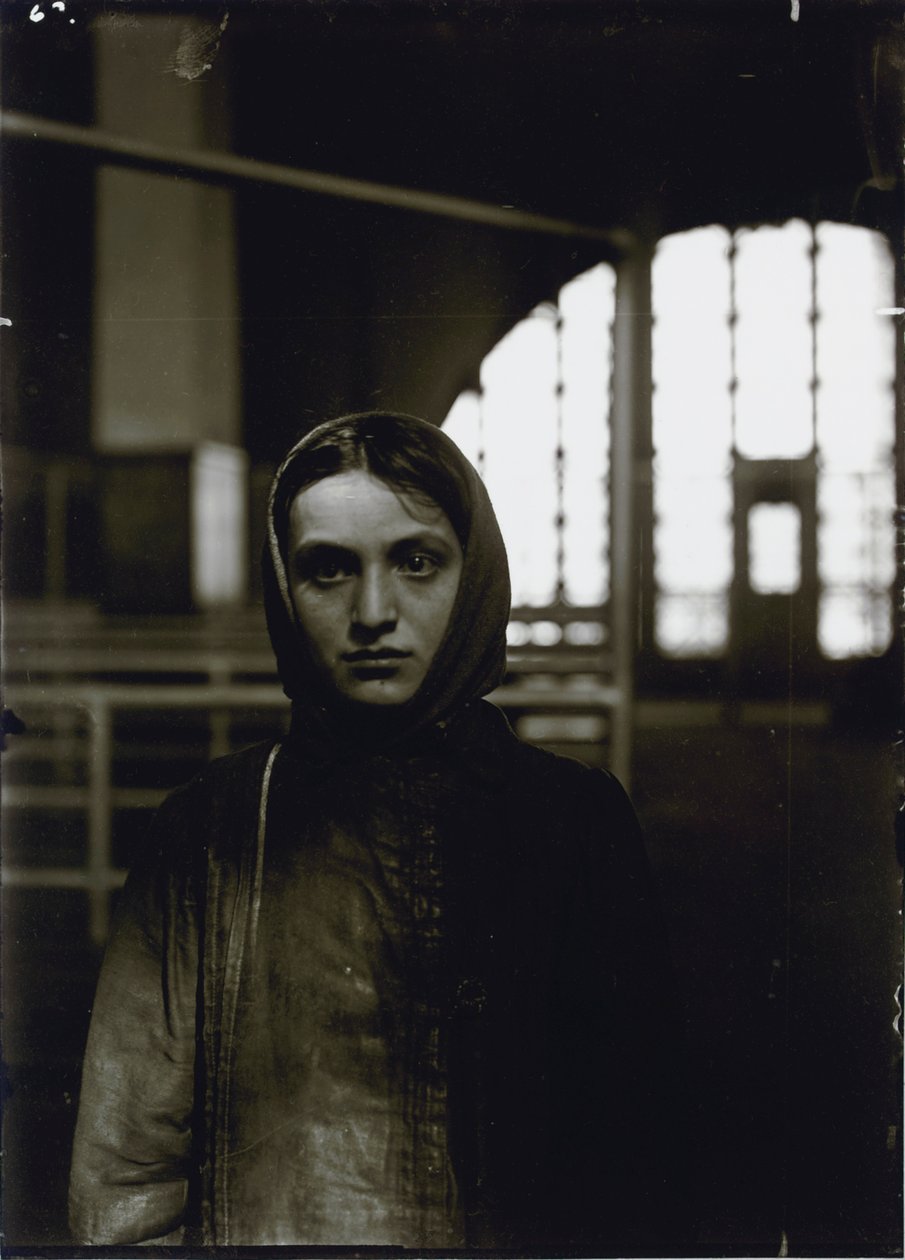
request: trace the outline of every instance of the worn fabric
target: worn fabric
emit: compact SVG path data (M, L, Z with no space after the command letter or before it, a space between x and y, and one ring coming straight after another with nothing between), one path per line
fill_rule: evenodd
M273 762L256 935L251 925L257 852L254 783L263 780L266 748L216 763L161 810L149 850L130 878L98 994L87 1059L72 1189L73 1223L79 1237L93 1243L128 1243L189 1225L189 1239L207 1243L381 1244L414 1247L593 1247L608 1255L669 1236L676 1212L671 1151L676 1038L666 1003L660 933L631 807L613 778L524 746L493 707L483 704L404 760L369 755L352 775L300 769L290 745ZM400 817L417 824L428 842L407 844ZM366 801L369 826L345 825Z
M289 740L223 758L166 801L126 887L100 980L86 1057L71 1184L71 1223L81 1242L119 1244L169 1237L200 1245L378 1245L443 1251L463 1247L669 1253L681 1214L675 1171L676 1038L664 993L663 944L638 831L630 804L613 777L522 744L499 711L479 697L499 678L509 597L501 541L480 480L471 479L471 522L460 589L449 631L421 691L400 711L351 732L346 712L332 707L306 659L291 607L273 518L267 559L269 625L294 715ZM272 504L278 505L289 458L276 480Z

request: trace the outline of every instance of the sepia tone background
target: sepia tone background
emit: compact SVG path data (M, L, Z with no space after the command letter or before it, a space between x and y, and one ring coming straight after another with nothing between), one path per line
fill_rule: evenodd
M901 890L893 829L900 785L900 644L851 660L828 660L801 627L814 625L817 592L807 584L780 604L735 582L725 652L672 657L658 647L651 461L650 265L658 240L698 226L831 221L879 231L895 258L896 307L902 306L901 86L905 55L900 5L854 0L556 0L246 3L12 3L1 6L4 117L2 397L4 702L25 725L4 752L4 1055L6 1064L4 1233L8 1248L66 1245L65 1190L81 1058L100 953L117 890L155 802L212 755L280 730L286 718L264 633L256 570L263 498L273 464L299 433L330 414L380 406L443 420L462 390L479 389L482 359L516 323L597 262L613 267L618 290L613 375L610 596L598 609L600 650L516 645L500 702L526 735L617 770L630 783L662 891L691 1066L704 1255L889 1255L901 1253L901 1056L896 1032ZM523 611L523 623L568 624L563 602ZM689 380L688 426L695 426L695 380ZM525 439L512 413L511 449Z

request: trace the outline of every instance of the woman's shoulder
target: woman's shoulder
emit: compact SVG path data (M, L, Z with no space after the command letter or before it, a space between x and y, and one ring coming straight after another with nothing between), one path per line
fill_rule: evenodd
M233 799L235 803L250 792L257 796L268 761L275 749L279 748L279 743L271 740L255 744L235 752L211 760L189 780L168 793L160 809L167 810L191 809L200 805L208 806L212 801Z
M502 710L488 702L482 702L478 719L485 732L485 746L489 754L494 757L511 789L529 796L556 801L561 807L582 805L599 806L608 802L631 810L626 793L616 776L607 769L589 766L581 760L560 754L527 742L515 733Z
M201 791L218 793L231 791L243 791L250 786L257 792L268 763L281 747L280 740L266 740L212 760L202 769L192 782Z
M154 814L144 841L139 847L134 866L163 864L174 869L193 865L213 846L225 852L232 847L242 847L244 837L255 834L265 773L269 761L278 744L267 741L211 761L191 779L168 793Z

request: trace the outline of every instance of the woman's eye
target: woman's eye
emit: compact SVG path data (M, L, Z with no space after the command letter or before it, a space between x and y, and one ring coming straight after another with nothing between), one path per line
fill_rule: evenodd
M310 576L314 581L327 583L335 581L346 575L342 566L334 562L326 562L317 565L311 573Z
M301 578L316 585L326 586L339 582L349 576L351 566L340 558L332 558L328 556L312 556L304 559L299 567L299 573Z
M404 560L402 567L403 571L410 576L425 577L434 573L439 567L439 563L435 557L422 553L413 553Z

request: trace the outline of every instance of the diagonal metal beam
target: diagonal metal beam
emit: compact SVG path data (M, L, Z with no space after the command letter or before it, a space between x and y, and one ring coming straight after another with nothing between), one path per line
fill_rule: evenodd
M623 255L633 244L632 234L624 230L603 228L452 195L402 187L266 162L222 151L175 147L118 135L92 127L87 127L14 111L0 113L0 129L8 136L72 146L97 155L106 161L170 172L214 182L251 182L275 185L300 191L514 230L596 241L608 247L613 255Z

